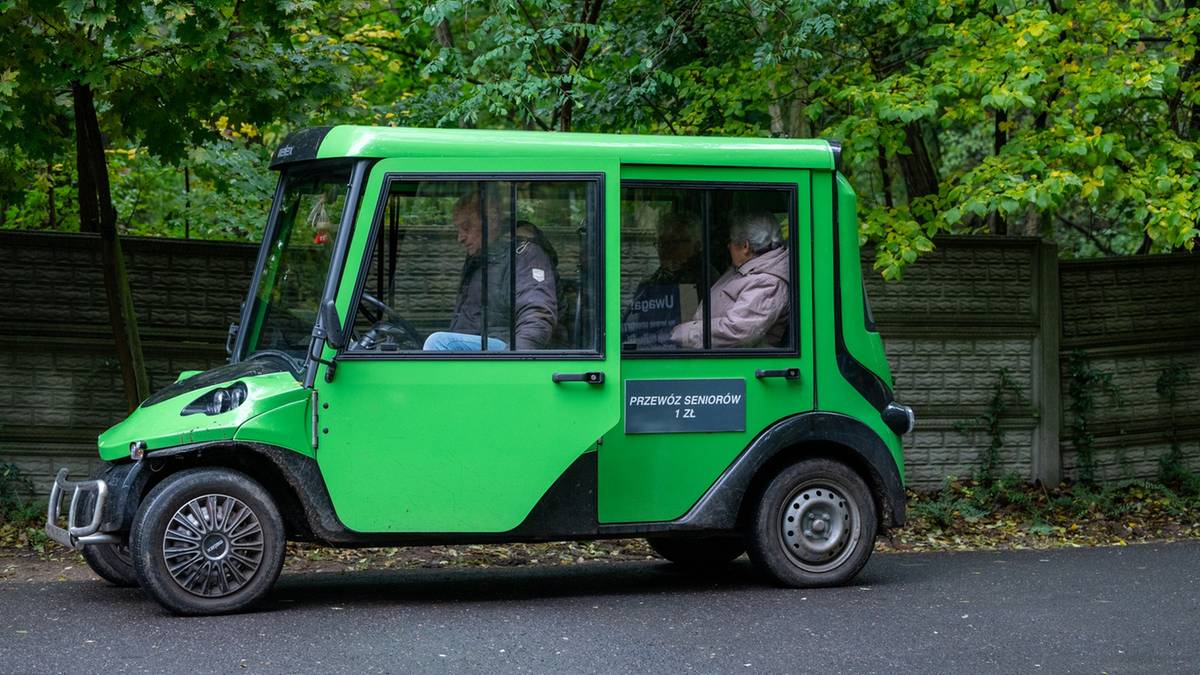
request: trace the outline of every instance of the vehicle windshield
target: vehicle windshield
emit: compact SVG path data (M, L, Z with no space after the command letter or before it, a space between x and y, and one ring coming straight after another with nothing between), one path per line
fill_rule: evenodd
M346 204L352 164L341 163L292 168L281 177L284 184L275 224L268 229L268 252L260 274L247 327L250 331L244 344L246 358L267 354L286 354L298 364L304 360L321 298Z

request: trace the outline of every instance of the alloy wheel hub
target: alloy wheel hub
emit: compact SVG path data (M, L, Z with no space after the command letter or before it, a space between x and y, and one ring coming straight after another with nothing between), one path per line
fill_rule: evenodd
M188 592L203 597L221 597L234 593L248 583L261 566L264 548L264 537L259 519L245 503L229 495L209 494L191 500L178 509L169 522L163 538L163 554L168 571L175 583Z

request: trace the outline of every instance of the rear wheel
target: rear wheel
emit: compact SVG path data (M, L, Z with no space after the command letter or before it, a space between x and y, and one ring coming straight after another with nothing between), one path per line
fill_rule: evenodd
M873 550L878 521L875 504L868 486L856 472L843 464L828 459L808 459L784 468L769 484L761 496L750 527L749 554L753 562L779 584L792 587L812 587L841 585L852 579L866 563Z
M647 542L658 555L680 566L698 568L724 565L739 557L747 549L741 536L706 536L704 537L692 537L648 538Z
M144 591L170 611L186 615L222 614L246 610L263 599L276 581L283 563L285 539L282 519L271 497L262 486L241 472L219 468L201 468L184 471L165 479L153 489L141 505L133 525L131 545L137 577Z

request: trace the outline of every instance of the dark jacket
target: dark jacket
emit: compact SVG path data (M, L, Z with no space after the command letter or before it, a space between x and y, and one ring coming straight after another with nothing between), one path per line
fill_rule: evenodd
M502 242L493 242L488 251L487 282L489 290L487 297L487 335L501 340L518 350L546 349L549 345L558 317L555 268L547 254L536 242L518 239L516 251L515 303L509 247ZM449 331L481 335L483 306L481 290L483 281L482 255L467 257ZM510 337L510 326L515 327L515 346Z

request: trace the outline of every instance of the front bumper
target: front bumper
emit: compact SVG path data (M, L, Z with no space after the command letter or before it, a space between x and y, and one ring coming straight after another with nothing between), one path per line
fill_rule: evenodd
M64 468L59 471L50 492L45 530L51 539L65 546L76 549L93 544L121 544L121 538L116 534L100 532L109 493L108 484L103 480L68 481L68 470ZM58 524L62 516L62 501L69 490L72 496L67 510L65 528Z

